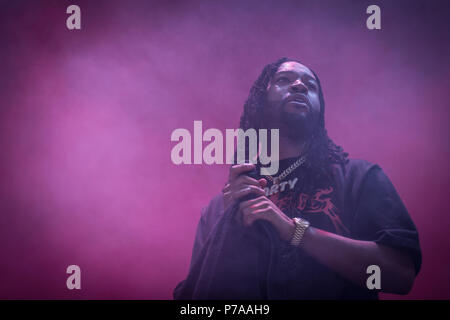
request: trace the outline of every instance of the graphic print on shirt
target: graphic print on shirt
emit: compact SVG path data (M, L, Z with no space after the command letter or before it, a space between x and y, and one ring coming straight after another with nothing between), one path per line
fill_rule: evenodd
M320 189L316 189L313 195L311 195L304 193L300 193L297 208L300 211L305 214L322 214L328 217L334 228L336 233L343 235L349 234L349 230L343 223L339 215L339 210L332 201L332 194L334 190L332 186L328 186L327 188ZM290 189L285 195L281 196L282 192L272 194L268 198L277 205L280 209L284 211L291 207L296 206L293 197L293 193Z
M297 208L305 213L324 213L330 219L334 226L337 233L342 235L349 234L349 230L342 222L339 216L339 209L335 206L331 200L331 195L334 187L330 186L325 189L321 189L317 190L313 196L308 195L303 193L300 194L300 199L299 204Z

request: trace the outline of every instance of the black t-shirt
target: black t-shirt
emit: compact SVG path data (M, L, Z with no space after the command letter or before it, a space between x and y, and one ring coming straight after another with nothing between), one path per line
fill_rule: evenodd
M292 246L280 239L274 227L265 221L248 228L234 226L231 219L226 218L227 211L223 207L223 197L219 195L213 199L203 211L198 225L188 277L175 288L173 296L177 299L355 299L376 299L378 296L376 291L358 287L343 278L300 249ZM302 192L302 170L308 170L301 166L288 176L277 186L268 185L265 195L290 217L300 217L309 221L313 227L354 239L371 241L399 249L409 254L414 262L417 275L421 265L421 254L417 230L393 185L380 167L365 160L350 159L345 166L332 165L332 180L315 181L314 191ZM280 160L279 172L281 172L296 160L296 158Z

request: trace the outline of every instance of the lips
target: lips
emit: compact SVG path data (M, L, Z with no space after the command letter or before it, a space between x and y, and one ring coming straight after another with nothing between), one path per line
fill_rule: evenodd
M289 104L294 106L297 108L306 107L308 110L310 106L308 99L306 97L302 96L292 96L286 99L286 104Z

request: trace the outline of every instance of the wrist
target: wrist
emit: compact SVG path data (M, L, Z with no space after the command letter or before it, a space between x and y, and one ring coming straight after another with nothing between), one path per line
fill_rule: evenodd
M278 212L278 213L268 216L267 221L269 221L278 231L279 235L282 240L287 242L290 243L295 233L297 227L294 219L289 217L281 211ZM305 221L306 223L306 220L302 220Z
M284 241L288 242L291 240L295 230L295 224L294 220L286 216L287 217L276 217L272 219L270 221L278 231L281 239Z

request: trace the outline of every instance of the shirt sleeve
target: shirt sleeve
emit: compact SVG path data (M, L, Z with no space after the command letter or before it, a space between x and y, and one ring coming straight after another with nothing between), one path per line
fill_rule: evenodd
M202 249L206 242L207 231L205 219L205 214L208 208L203 208L201 212L201 216L198 222L192 252L188 275L193 268L195 262L198 258ZM179 282L173 291L173 297L175 300L186 299L191 299L191 296L186 296L184 292L189 292L189 290L186 291L184 287L186 286L186 279Z
M205 213L207 209L208 208L203 208L201 212L201 216L198 222L195 236L190 265L190 269L192 266L197 259L199 255L201 250L206 242L206 238L208 234L208 232L205 220Z
M208 241L208 237L209 237L216 224L219 220L223 209L223 199L221 193L211 200L208 206L204 207L201 212L201 216L198 222L192 252L190 267L191 268L199 256L202 249Z
M374 242L399 249L409 254L413 260L415 267L416 275L420 272L422 259L417 228L414 224L406 208L392 183L380 167L376 164L367 173L362 183L361 189L356 204L356 210L353 223L353 234L360 240L374 241Z

